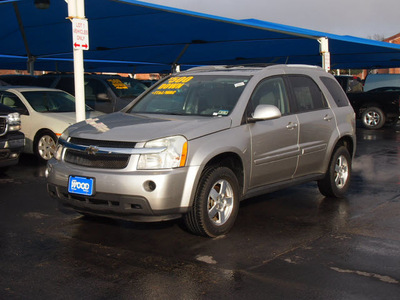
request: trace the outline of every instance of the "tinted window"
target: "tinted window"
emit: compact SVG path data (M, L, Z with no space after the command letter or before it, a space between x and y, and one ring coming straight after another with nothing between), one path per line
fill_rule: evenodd
M63 90L73 95L75 94L74 79L74 77L61 77L55 88Z
M316 83L309 77L298 75L293 75L288 77L290 81L294 96L298 112L314 110L320 109L328 107L325 98L323 94Z
M142 83L134 79L127 77L119 77L115 78L109 78L106 80L109 85L116 95L121 98L135 98L145 91L148 87Z
M283 78L279 77L273 77L264 80L257 86L251 98L251 104L254 110L257 105L264 104L273 105L279 108L282 114L283 115L289 113L289 109L288 98Z
M348 106L349 104L347 97L343 90L337 83L334 79L327 77L320 77L321 80L332 96L337 106L340 107Z
M45 75L44 75L37 77L37 80L35 81L35 85L37 86L46 87L53 87L53 84L57 77Z
M96 101L98 95L101 94L107 94L107 89L105 85L99 80L95 79L89 79L85 78L84 86L85 90L85 99L91 101Z
M9 107L16 109L26 109L25 105L22 102L16 95L10 92L4 91L0 93L0 103L1 103Z

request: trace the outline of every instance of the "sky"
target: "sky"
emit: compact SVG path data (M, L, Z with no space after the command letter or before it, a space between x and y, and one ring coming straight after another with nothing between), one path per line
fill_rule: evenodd
M143 0L141 1L192 11L235 19L248 19L252 18L271 22L335 34L342 35L350 35L364 38L389 37L400 33L400 0Z

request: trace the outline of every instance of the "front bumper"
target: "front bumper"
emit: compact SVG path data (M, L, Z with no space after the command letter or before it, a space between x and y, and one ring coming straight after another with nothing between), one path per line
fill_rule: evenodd
M0 167L4 167L17 164L19 159L19 153L23 150L25 143L25 138L23 134L19 132L13 132L1 137L0 142Z
M64 207L71 208L81 213L135 221L147 222L167 220L178 218L187 212L194 187L194 179L199 167L190 167L153 171L142 171L125 169L118 170L100 169L81 167L52 159L48 164L47 171L48 192L52 197L57 199ZM95 192L92 197L68 193L68 179L70 175L94 178L95 182Z

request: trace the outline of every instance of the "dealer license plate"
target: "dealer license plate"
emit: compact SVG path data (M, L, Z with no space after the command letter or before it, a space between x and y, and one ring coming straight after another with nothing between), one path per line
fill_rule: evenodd
M88 196L92 196L94 193L94 178L90 178L75 176L69 176L68 191L70 193Z

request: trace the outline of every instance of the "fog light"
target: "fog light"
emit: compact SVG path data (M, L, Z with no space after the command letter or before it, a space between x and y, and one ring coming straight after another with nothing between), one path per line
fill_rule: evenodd
M144 182L143 186L144 188L147 192L151 192L155 190L156 189L156 185L154 181L148 181Z

